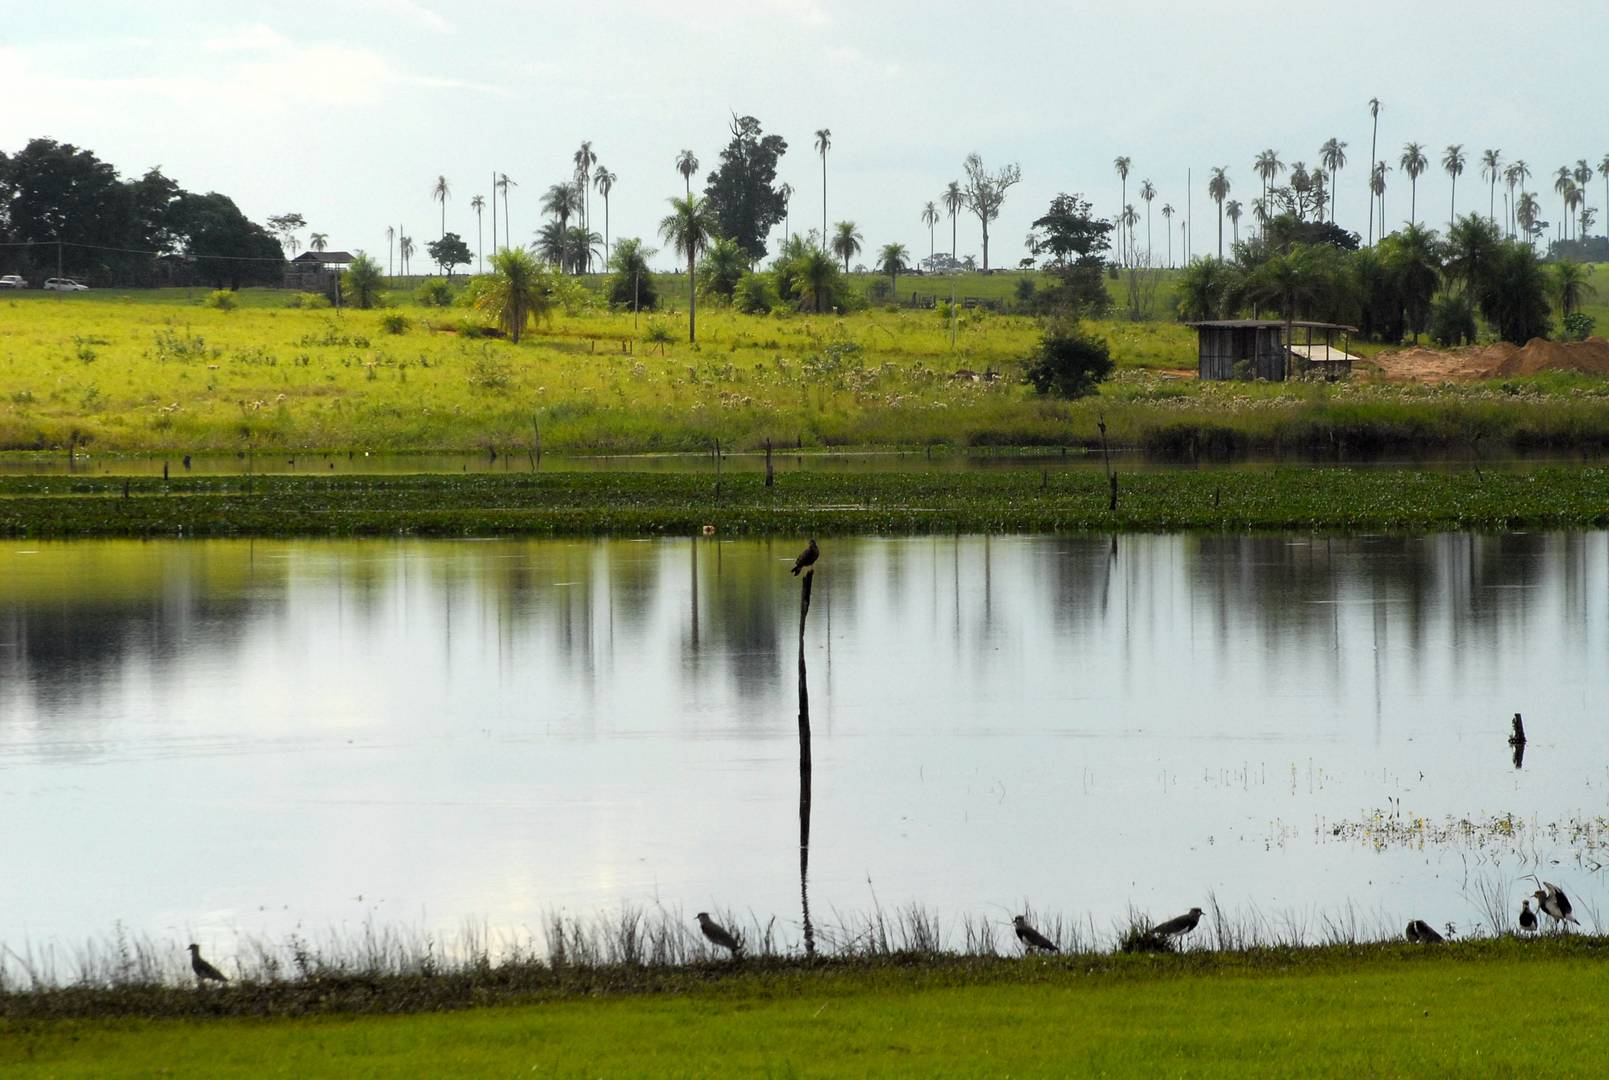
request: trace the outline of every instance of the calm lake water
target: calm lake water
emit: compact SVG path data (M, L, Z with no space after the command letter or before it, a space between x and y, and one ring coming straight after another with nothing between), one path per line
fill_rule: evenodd
M799 917L799 586L786 570L800 543L708 540L7 543L0 551L0 806L4 817L0 934L5 943L77 942L122 924L160 939L203 940L224 956L237 936L387 924L452 932L471 921L517 931L560 911L585 916L630 904L752 912L797 937ZM1609 826L1609 533L1409 538L1217 537L834 539L825 543L804 641L813 753L809 897L818 919L917 901L949 917L965 911L1002 919L1025 903L1109 928L1131 905L1162 917L1208 901L1312 924L1350 904L1368 926L1484 921L1474 885L1536 873L1569 889L1585 924L1608 898L1598 861ZM1518 769L1505 742L1512 713L1523 712L1531 741Z

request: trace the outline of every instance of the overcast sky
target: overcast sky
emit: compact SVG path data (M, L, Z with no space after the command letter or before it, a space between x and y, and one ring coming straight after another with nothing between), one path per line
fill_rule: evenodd
M1386 208L1394 223L1408 216L1408 182L1395 168L1404 140L1422 141L1434 163L1448 143L1463 142L1471 164L1459 184L1460 207L1487 207L1478 155L1489 146L1529 162L1549 220L1559 215L1550 173L1585 156L1593 166L1609 151L1609 91L1602 75L1609 25L1601 0L1516 5L1510 0L1359 0L1326 4L1263 0L1126 3L879 3L874 0L615 0L521 4L491 0L323 0L317 3L27 1L9 5L0 26L0 148L43 135L89 148L130 176L154 164L190 190L226 192L254 219L296 209L336 247L384 253L386 224L404 226L421 244L439 233L439 211L428 194L438 172L452 183L447 226L476 245L471 196L489 193L494 169L516 179L510 210L517 241L537 228L539 193L571 173L571 155L584 138L618 179L610 210L612 236L651 236L681 184L672 161L689 147L709 171L717 162L732 111L755 116L790 142L779 176L794 185L794 228L821 222L821 159L811 150L814 129L831 128L827 218L857 221L868 250L898 240L921 258L930 246L919 216L975 149L991 166L1016 160L1024 175L991 231L991 263L1015 266L1029 225L1057 191L1085 192L1105 216L1120 208L1114 156L1131 156L1130 201L1143 177L1155 183L1154 257L1167 258L1160 206L1186 207L1186 169L1194 169L1195 253L1215 246L1216 211L1205 194L1209 166L1228 165L1235 197L1249 208L1258 186L1251 160L1265 146L1313 166L1325 138L1344 139L1350 164L1340 174L1339 224L1365 231L1370 96L1382 99L1378 156L1392 164ZM1445 223L1450 182L1437 163L1419 182L1420 218ZM976 220L960 222L959 254L982 253ZM1604 222L1601 178L1588 191Z

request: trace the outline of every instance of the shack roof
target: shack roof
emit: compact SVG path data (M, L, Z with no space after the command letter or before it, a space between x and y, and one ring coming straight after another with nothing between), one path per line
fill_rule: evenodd
M293 263L348 264L354 261L355 256L345 251L306 251L294 258Z
M1200 329L1253 329L1293 327L1297 328L1357 332L1357 328L1348 325L1322 322L1297 320L1288 322L1281 320L1236 319L1234 320L1214 320L1191 322L1185 325Z

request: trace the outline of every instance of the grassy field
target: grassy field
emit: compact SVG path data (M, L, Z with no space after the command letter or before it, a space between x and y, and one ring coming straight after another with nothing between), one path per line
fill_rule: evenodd
M368 475L139 477L53 475L0 477L0 535L40 537L106 536L693 535L710 525L720 535L797 535L1041 531L1309 530L1350 531L1599 527L1609 524L1609 472L1600 467L1552 467L1521 471L1420 472L1396 469L1119 470L1119 506L1111 511L1106 477L1099 467L857 473L809 471L780 475L772 488L756 473L530 472L397 476Z
M1396 945L1173 957L1057 958L977 962L802 966L756 971L711 966L697 984L657 994L592 992L455 1012L274 1018L0 1020L0 1071L17 1077L415 1075L450 1076L1061 1076L1077 1074L1216 1076L1499 1076L1591 1073L1609 1045L1599 1005L1609 985L1598 939L1533 942L1498 940L1430 948Z

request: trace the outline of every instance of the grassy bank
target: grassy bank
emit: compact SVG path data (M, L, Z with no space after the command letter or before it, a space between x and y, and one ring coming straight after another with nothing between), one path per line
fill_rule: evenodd
M988 472L792 473L768 488L756 472L723 475L545 472L442 476L267 476L144 478L53 476L0 477L0 535L42 537L102 536L549 535L691 535L709 525L722 535L772 535L1042 531L1309 530L1344 531L1558 528L1609 526L1609 471L1599 467L1545 468L1520 473L1426 473L1392 469L1176 470L1120 473L1117 510L1110 510L1108 482L1098 469L1080 468Z
M1055 1075L1109 1073L1125 1075L1500 1075L1590 1072L1609 1044L1597 1003L1609 986L1601 939L1504 940L1431 948L1397 945L1157 957L1061 958L974 961L706 967L658 993L612 993L608 985L528 996L521 1005L407 1015L227 1017L223 993L186 991L203 1019L0 1020L0 1069L17 1076L207 1075L411 1075L676 1076Z

